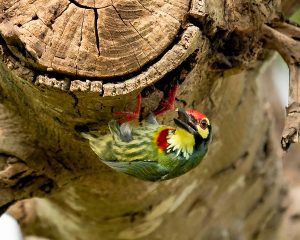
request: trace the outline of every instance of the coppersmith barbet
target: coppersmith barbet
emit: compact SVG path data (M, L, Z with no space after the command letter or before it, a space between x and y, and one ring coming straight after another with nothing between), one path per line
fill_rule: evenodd
M158 124L153 114L149 116L143 127L131 128L128 122L121 124L114 120L110 121L108 125L109 126L110 134L98 137L92 135L87 133L82 133L82 136L89 140L90 145L92 149L98 156L103 163L116 170L125 173L143 180L153 181L157 181L169 179L182 175L197 166L206 154L211 137L211 127L210 122L206 116L200 112L190 109L186 110L178 109L178 118L174 119L176 127L167 126Z

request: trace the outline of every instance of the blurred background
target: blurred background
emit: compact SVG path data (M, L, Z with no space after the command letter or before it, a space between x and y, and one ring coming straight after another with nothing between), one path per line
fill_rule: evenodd
M289 186L289 198L287 204L288 208L283 223L282 240L300 240L300 143L293 145L284 157L283 165L284 175L285 180ZM272 80L280 98L281 103L283 108L287 106L288 98L288 70L287 66L281 57L277 53L274 60L270 66L271 76ZM300 8L290 19L295 22L300 23Z
M287 185L289 185L289 198L286 204L288 208L283 222L282 240L300 240L300 144L294 144L286 154L283 161L284 177ZM270 99L273 104L279 104L280 111L276 112L278 118L277 123L278 133L281 134L283 120L285 116L285 108L288 103L288 68L282 58L276 53L269 61L263 69L263 73L258 81L264 81L264 90L269 91L272 89L277 92L276 95L270 93L270 98L276 96L276 99ZM23 240L19 225L15 219L8 214L4 214L0 219L0 226L1 240ZM300 9L289 19L300 24ZM280 141L279 137L278 141Z

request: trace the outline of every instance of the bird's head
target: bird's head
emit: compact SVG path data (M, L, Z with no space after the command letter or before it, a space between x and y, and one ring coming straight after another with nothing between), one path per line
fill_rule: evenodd
M178 118L174 119L175 124L180 128L181 128L193 135L195 139L195 141L199 143L204 142L209 142L211 138L211 132L212 128L211 127L210 122L206 116L202 113L193 109L189 109L185 110L183 109L179 109L177 110L178 114Z

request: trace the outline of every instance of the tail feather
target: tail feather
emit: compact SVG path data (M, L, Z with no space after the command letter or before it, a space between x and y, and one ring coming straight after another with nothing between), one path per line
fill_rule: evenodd
M104 156L105 151L107 148L107 144L111 141L111 137L110 137L107 135L99 136L95 136L89 133L80 132L81 136L88 140L89 140L89 142L90 146L95 153L101 158Z
M111 133L114 137L119 137L120 135L120 126L118 122L113 120L109 122L108 125L109 129Z
M84 132L80 132L80 135L84 138L91 141L95 139L95 137L89 133Z

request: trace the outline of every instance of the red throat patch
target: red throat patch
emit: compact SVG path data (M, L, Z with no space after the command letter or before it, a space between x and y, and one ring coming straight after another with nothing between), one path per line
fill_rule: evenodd
M168 147L167 137L169 132L169 130L174 130L171 128L168 128L161 130L158 134L156 141L156 143L159 148L159 149L164 150Z

